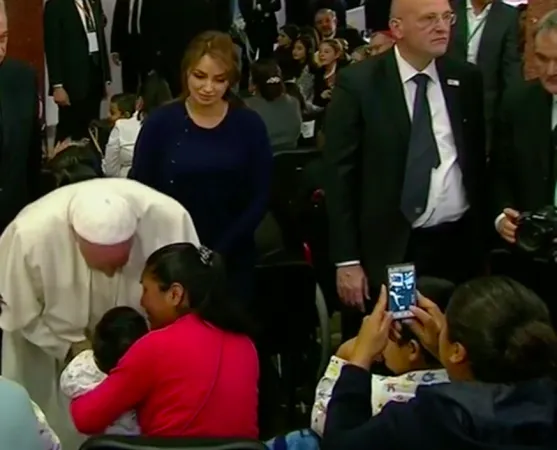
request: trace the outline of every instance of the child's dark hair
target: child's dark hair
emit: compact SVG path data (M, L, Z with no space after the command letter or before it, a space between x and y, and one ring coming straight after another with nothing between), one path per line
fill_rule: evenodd
M271 101L275 100L285 94L285 88L281 71L277 63L273 60L261 60L253 63L250 70L251 74L251 79L253 84L257 90L258 94L266 100Z
M71 144L46 163L42 171L41 178L41 190L43 195L60 187L91 179L103 177L102 164L102 158L92 143L84 141Z
M93 353L98 367L101 371L108 374L117 365L119 361L133 344L142 337L149 332L147 323L145 319L139 312L132 308L125 306L120 306L107 311L103 316L95 328L92 344Z
M302 114L303 114L308 110L307 103L298 85L295 81L288 81L284 83L285 87L286 94L298 100Z
M514 383L538 378L555 377L557 366L557 337L552 326L548 309L541 299L530 290L512 279L503 277L485 277L473 280L462 285L456 290L450 301L446 311L448 338L451 342L459 342L466 350L472 373L478 381L492 383Z
M151 72L141 84L138 92L138 96L142 101L142 105L140 113L143 119L154 110L160 106L171 101L173 97L169 85L164 78L160 76L155 72Z
M121 113L130 117L135 113L136 107L136 103L137 97L133 94L121 93L113 95L110 99L110 102L116 105Z
M227 283L224 262L220 255L203 247L198 248L190 243L176 243L162 247L150 255L146 262L144 272L156 281L163 292L167 291L175 284L180 284L187 293L189 305L182 304L184 314L192 311L202 319L218 328L228 331L253 336L255 331L252 322L244 313L235 300L228 295Z
M420 277L417 282L417 290L425 297L429 299L436 304L443 313L448 305L449 300L455 291L456 287L453 283L447 280L431 277ZM421 345L420 341L410 328L410 327L401 321L401 327L399 331L400 337L397 344L401 345L406 344L412 340L418 342L421 348L425 363L431 367L439 365L439 361Z

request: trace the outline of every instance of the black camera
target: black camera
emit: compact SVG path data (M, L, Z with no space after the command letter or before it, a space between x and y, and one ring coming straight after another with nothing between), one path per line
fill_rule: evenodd
M529 253L534 253L543 257L553 258L557 252L557 246L556 242L557 236L557 209L553 206L547 206L537 211L522 213L517 221L516 242L519 248Z

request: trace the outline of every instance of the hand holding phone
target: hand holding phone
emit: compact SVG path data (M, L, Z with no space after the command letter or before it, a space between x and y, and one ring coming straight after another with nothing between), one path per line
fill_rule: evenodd
M417 296L416 291L416 276L414 264L400 264L388 266L387 270L388 274L388 311L392 313L393 318L396 320L408 319L414 316L411 307L416 305Z

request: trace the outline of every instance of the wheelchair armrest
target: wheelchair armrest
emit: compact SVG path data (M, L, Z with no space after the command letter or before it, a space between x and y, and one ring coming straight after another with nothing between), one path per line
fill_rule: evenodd
M176 438L160 438L140 436L117 436L106 435L89 438L80 448L80 450L266 450L266 446L261 442L253 440L225 439Z

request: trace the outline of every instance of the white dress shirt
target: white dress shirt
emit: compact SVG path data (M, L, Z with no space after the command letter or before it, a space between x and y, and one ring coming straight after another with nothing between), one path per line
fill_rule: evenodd
M478 14L475 13L471 0L467 0L467 27L468 31L467 40L467 58L468 62L475 64L477 63L477 56L482 36L490 9L491 9L491 3L487 4L482 11Z
M430 79L427 89L427 94L432 120L433 133L436 141L440 158L440 165L432 170L427 205L423 214L412 224L412 228L424 228L459 220L467 210L469 206L467 202L466 195L462 180L462 173L457 160L457 152L453 133L440 80L434 60L420 73L402 57L396 45L394 51L400 77L403 85L405 98L409 114L412 120L414 102L417 86L413 79L416 74L421 73L427 74ZM337 266L346 266L359 264L359 261L348 261L337 264Z
M413 223L413 227L429 227L448 222L454 222L461 218L468 208L465 191L463 186L461 169L458 164L456 146L447 108L439 76L436 68L435 61L431 62L423 71L419 72L403 59L398 49L395 46L395 56L404 90L405 97L410 117L412 120L414 102L417 86L412 79L416 74L421 73L427 74L430 78L427 90L427 95L431 113L433 130L440 158L440 165L432 170L428 199L425 212Z
M129 10L128 29L128 33L132 35L133 29L133 9L135 5L136 1L138 4L138 11L136 27L138 33L141 34L141 14L142 10L143 0L130 0Z
M134 149L142 124L136 112L130 119L118 119L109 137L105 152L105 157L103 162L103 166L105 174L110 177L127 177L129 171L132 163Z
M89 32L87 25L86 14L88 11L91 15L91 18L97 28L99 25L96 21L92 6L89 0L75 0L75 4L81 18L85 33L88 39L89 53L94 53L99 51L99 47L98 38L96 32Z

